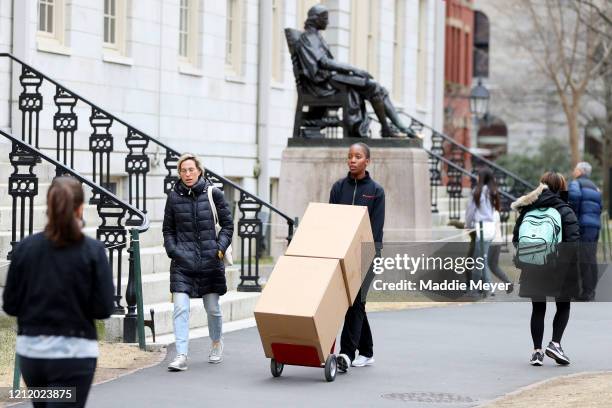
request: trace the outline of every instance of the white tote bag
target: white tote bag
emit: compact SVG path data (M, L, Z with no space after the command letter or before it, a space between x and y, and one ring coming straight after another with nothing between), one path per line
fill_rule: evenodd
M212 211L215 225L215 232L217 239L221 228L219 223L217 209L212 196L213 192L213 186L209 186L207 190L208 199L209 201L210 207ZM231 241L225 252L223 260L225 265L229 266L233 265L232 248Z
M493 241L496 235L496 223L493 221L482 221L482 230L483 240L487 242ZM476 229L477 240L480 240L480 222L475 222L474 228Z

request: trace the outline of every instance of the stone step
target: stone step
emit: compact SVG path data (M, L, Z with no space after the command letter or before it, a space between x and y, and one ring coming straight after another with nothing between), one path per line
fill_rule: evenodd
M220 298L220 304L223 315L223 321L226 322L236 321L253 317L253 311L261 293L229 291ZM150 318L149 309L155 310L155 318L156 334L161 335L168 334L173 332L173 302L167 301L162 303L148 304L144 304L145 318ZM207 316L201 299L191 299L190 304L190 328L195 329L207 326ZM105 321L106 330L105 332L106 340L114 342L118 341L122 341L123 333L123 322L124 316L118 315L114 315ZM145 328L145 333L148 337L150 333L148 328Z
M46 199L47 191L51 183L43 183L39 181L38 186L38 194L34 198L34 206L46 206ZM9 195L9 187L8 183L0 183L0 207L7 207L12 206L13 201L13 197Z
M46 205L33 205L33 230L42 230L47 223L46 209ZM12 206L0 206L0 231L10 231L12 227L13 214L13 210ZM92 205L85 205L83 217L87 226L92 225L100 225L100 219L96 207ZM30 218L29 213L30 207L28 202L26 200L25 213L25 224L26 232L28 227ZM21 208L20 204L16 208L17 224L18 232L21 218L20 212Z
M50 182L55 176L55 167L44 163L40 163L33 167L33 173L38 176L39 182ZM8 183L9 178L14 171L14 168L8 162L8 156L6 157L7 163L0 163L0 183ZM20 172L28 169L20 165Z
M438 199L444 198L448 198L449 196L446 186L440 186L436 188L437 192ZM462 191L462 197L469 197L472 191L470 188L463 188Z
M450 212L448 211L440 211L437 213L433 213L431 214L432 218L432 227L442 227L447 226L449 221L450 221ZM465 209L462 209L464 210L459 212L461 222L462 221L464 220L464 213Z
M145 304L152 304L168 302L171 298L170 289L170 271L142 275L143 300ZM228 291L235 291L240 281L240 269L236 266L226 267L226 278ZM122 278L121 291L123 297L125 293L127 286L127 274ZM116 288L117 286L117 280L115 277L114 282ZM121 302L125 307L125 298Z
M175 338L174 333L170 333L158 336L157 335L155 344L153 341L150 330L146 329L145 328L146 342L147 347L160 347L167 346L175 342ZM224 323L223 330L224 335L231 332L249 328L256 327L256 322L253 316L252 318L243 319L230 322ZM209 337L209 333L207 327L202 327L200 328L190 329L189 334L189 340L201 338Z

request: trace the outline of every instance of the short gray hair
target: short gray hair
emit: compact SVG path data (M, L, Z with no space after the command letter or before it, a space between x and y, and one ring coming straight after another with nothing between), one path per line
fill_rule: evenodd
M592 166L587 162L580 162L576 165L576 169L580 170L580 172L584 175L588 177L591 176L592 170Z

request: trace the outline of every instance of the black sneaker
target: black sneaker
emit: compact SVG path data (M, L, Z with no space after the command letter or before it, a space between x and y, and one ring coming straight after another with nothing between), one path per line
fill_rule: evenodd
M544 356L542 352L537 351L535 352L534 352L531 358L530 363L533 366L542 366L543 364L543 360Z
M561 346L555 346L551 341L545 351L546 355L551 358L555 360L557 364L564 365L570 365L570 360L565 354Z
M336 359L337 363L337 367L340 372L345 373L347 372L351 364L351 362L349 358L346 354L338 354Z

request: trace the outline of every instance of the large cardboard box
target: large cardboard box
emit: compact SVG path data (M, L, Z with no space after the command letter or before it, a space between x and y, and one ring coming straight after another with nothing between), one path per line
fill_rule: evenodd
M337 334L342 324L349 305L345 293L344 283L338 259L330 259L280 256L255 308L254 314L266 357L273 358L272 343L315 347L320 363L324 363L330 351Z
M285 255L339 259L344 277L347 297L351 305L356 297L362 282L362 269L368 267L375 255L375 250L367 207L319 203L310 203L287 250Z

